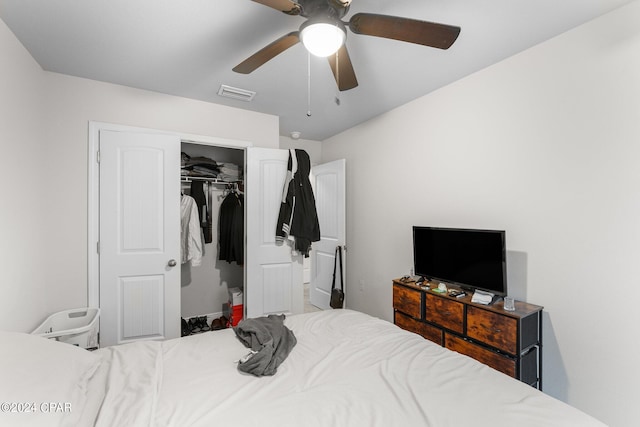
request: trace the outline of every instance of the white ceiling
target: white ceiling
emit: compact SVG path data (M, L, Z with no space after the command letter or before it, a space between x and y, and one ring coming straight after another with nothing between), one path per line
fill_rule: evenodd
M379 38L348 33L346 42L359 83L357 88L339 93L326 59L311 57L310 86L308 80L308 55L301 44L296 45L248 75L232 72L233 67L269 43L289 32L297 30L304 18L285 14L249 0L0 0L0 16L44 70L196 99L280 116L280 135L299 131L303 139L322 140L557 35L631 1L627 0L353 0L345 22L358 11L406 17L462 27L460 37L448 51ZM252 102L222 98L216 94L221 84L258 92Z

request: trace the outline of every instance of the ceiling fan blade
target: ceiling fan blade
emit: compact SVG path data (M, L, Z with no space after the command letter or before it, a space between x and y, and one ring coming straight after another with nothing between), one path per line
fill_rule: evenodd
M299 15L301 12L301 8L299 4L291 0L253 0L253 1L264 5L283 12L289 15Z
M343 44L336 54L327 57L338 86L340 91L345 91L357 87L358 85L357 79L347 50L345 45Z
M456 40L460 32L460 27L405 18L391 16L366 13L358 13L351 18L349 24L351 31L357 34L368 35L414 43L442 49L448 49Z
M300 41L299 36L299 31L289 33L273 42L257 52L232 69L233 71L244 74L249 74L264 64Z

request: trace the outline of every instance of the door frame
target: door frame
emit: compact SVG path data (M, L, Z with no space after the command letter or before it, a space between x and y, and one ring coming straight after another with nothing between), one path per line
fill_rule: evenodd
M87 243L87 307L98 308L100 305L99 297L100 291L98 242L99 244L99 194L100 189L99 176L99 135L101 130L116 131L134 133L153 133L178 136L182 142L239 149L245 150L245 163L246 161L246 148L254 146L252 142L241 140L191 134L180 132L129 126L95 121L89 121L88 134L88 178L87 194L88 198L87 217L88 234Z

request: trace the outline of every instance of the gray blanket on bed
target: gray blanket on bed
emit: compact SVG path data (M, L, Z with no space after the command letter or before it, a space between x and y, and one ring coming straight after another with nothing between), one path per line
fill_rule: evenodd
M247 373L257 376L270 376L275 374L279 365L284 361L298 341L292 331L283 324L286 315L270 315L266 317L242 320L237 326L233 328L239 340L252 351L248 358L243 358L238 365L238 370Z

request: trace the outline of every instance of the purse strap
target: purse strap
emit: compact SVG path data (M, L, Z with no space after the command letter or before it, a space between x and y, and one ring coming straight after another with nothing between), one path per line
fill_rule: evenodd
M343 277L342 273L343 269L342 262L342 251L341 246L337 246L336 249L334 261L334 267L332 284L331 288L332 292L335 287L336 281L336 268L339 258L340 268L340 289L343 290Z

